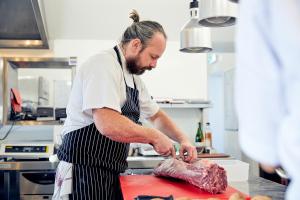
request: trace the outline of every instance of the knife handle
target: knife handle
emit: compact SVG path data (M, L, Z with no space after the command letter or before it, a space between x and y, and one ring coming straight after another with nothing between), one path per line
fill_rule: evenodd
M156 198L164 200L174 200L173 196L171 195L168 197L155 196L145 195L140 195L136 197L135 196L135 200L150 200Z

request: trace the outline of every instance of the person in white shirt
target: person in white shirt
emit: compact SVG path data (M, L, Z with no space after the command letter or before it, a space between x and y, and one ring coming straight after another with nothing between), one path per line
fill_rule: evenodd
M123 199L119 181L119 174L127 168L127 159L130 142L134 142L151 144L158 153L164 156L175 156L175 150L171 138L180 144L180 156L188 162L195 160L197 156L196 150L187 137L158 106L148 93L146 88L139 76L147 70L155 69L158 60L162 55L166 46L166 35L161 25L153 21L140 21L137 13L133 12L131 16L134 22L124 33L120 44L109 50L90 57L80 68L75 78L67 109L67 118L63 130L63 140L57 154L60 161L57 171L54 195L56 199L68 198L72 199L107 200L119 200ZM141 118L150 120L156 128L143 127L140 122ZM187 156L182 155L187 152Z
M291 181L286 193L286 199L291 200L299 200L300 198L300 124L300 10L300 0L244 0L240 2L240 15L238 19L237 44L237 59L236 80L235 84L236 92L236 105L239 122L240 143L244 152L254 159L261 163L263 167L266 171L271 172L278 166L282 166L290 177Z

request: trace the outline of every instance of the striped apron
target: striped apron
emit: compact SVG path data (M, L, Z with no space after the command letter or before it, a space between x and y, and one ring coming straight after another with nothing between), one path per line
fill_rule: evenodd
M116 142L101 134L97 129L94 123L66 134L63 139L62 144L59 149L57 154L59 159L73 164L73 173L72 194L70 195L70 199L74 199L103 200L123 200L122 193L120 186L119 177L120 172L124 172L128 165L126 160L128 155L129 143ZM139 92L134 81L134 88L129 87L126 82L125 77L123 71L123 75L126 86L126 99L125 103L121 109L121 113L135 123L140 124L139 120L140 116L139 97ZM114 48L122 69L123 70L120 54L116 46Z

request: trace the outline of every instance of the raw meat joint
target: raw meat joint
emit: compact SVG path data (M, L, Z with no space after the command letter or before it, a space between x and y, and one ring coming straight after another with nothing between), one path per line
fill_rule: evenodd
M215 163L211 162L207 160L202 160L195 162L191 164L175 159L168 159L161 162L154 170L154 174L157 176L170 177L180 179L185 181L199 188L212 194L223 193L226 189L228 184L227 181L226 171L221 167Z

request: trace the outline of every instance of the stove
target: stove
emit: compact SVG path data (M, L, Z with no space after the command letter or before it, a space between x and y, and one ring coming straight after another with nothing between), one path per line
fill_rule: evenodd
M23 159L35 159L48 158L52 155L54 154L54 146L53 142L39 141L30 141L22 142L18 141L20 142L9 142L0 144L0 157L4 158Z

